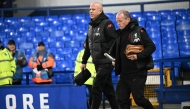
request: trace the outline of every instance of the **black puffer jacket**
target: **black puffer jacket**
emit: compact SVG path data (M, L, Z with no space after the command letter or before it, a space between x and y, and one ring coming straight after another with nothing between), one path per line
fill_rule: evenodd
M91 20L90 24L89 22L89 26L86 41L86 46L85 51L83 56L83 60L82 63L85 64L86 64L88 59L91 54L93 61L94 64L98 64L111 63L111 61L104 56L104 53L107 53L109 50L111 46L115 40L117 36L116 31L115 33L115 28L114 24L110 21L106 15L102 12L98 18L94 21Z
M135 31L138 26L138 23L136 19L131 19L131 20L127 26L122 30L117 30L118 36L118 37L115 44L111 50L110 49L110 54L114 57L116 58L115 66L115 70L116 74L117 75L121 74L127 76L133 75L134 76L139 74L136 74L142 71L142 70L146 70L145 66L146 66L148 59L153 52L154 52L156 48L154 43L153 42L149 37L144 29L143 29L139 31L141 37L141 41L135 43L137 45L141 45L143 44L145 48L141 53L137 54L137 60L133 61L127 58L124 52L125 52L126 45L131 44L135 44L133 43L131 43L131 39L136 39L134 38L136 33Z

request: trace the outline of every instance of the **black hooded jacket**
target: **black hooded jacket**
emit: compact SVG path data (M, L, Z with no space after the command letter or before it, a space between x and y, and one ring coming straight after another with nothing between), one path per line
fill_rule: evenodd
M107 53L115 40L116 40L117 36L116 32L115 31L115 27L114 25L103 12L102 12L98 18L95 21L91 20L91 22L89 24L87 36L86 41L86 46L82 60L83 60L82 63L85 64L86 64L88 59L91 54L93 61L94 64L102 64L111 63L111 61L104 56L104 53Z
M130 34L134 34L135 28L139 27L138 26L138 21L135 19L131 18L131 20L127 26L122 30L117 30L118 36L118 37L115 44L111 50L110 49L110 54L116 58L115 67L116 76L120 74L125 76L123 77L128 77L132 76L133 77L139 75L138 73L141 73L142 70L146 70L146 68L145 67L140 69L136 66L139 64L146 64L147 58L154 52L156 48L155 45L149 37L145 30L142 28L143 29L139 31L140 33L141 39L142 41L138 43L135 44L140 45L142 45L143 44L145 48L141 53L137 54L137 58L139 59L133 61L127 58L125 53L126 45L131 44L130 40L132 35ZM147 65L142 65L145 66Z

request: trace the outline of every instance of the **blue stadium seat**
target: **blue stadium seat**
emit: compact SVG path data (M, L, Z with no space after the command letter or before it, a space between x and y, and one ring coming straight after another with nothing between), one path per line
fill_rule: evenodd
M6 38L6 33L2 32L0 34L0 39Z
M141 26L145 28L145 21L138 21L140 27Z
M37 22L45 21L44 20L44 16L33 16L32 19L32 21Z
M7 34L7 38L8 37L16 38L21 36L20 33L21 32L11 32Z
M169 26L171 25L167 26L161 26L161 30L162 32L169 31L173 31L171 32L176 31L175 26L171 26L173 25Z
M57 31L57 27L53 26L46 26L45 28L44 26L44 31L53 32L53 31Z
M63 23L61 23L63 22L58 20L56 21L57 20L50 22L50 26L62 26Z
M34 26L36 27L30 27L30 31L39 32L43 31L43 27L39 26Z
M72 20L67 20L63 21L63 24L70 25L75 25L76 23L76 21Z
M177 35L175 31L169 31L171 32L167 31L169 32L162 32L162 43L168 44L169 43L176 43L177 45Z
M64 25L58 27L58 30L66 31L70 31L71 30L71 26L69 25L64 24Z
M78 34L78 30L71 30L69 31L64 31L64 36L68 37L77 36Z
M159 13L157 14L163 16L166 15L170 15L171 14L171 10L160 10L156 13Z
M144 13L143 11L143 16L150 16L157 15L157 12L155 11L145 11Z
M60 53L57 53L53 56L55 56L55 60L64 60L65 58L64 59L64 54Z
M17 30L15 31L21 32L25 32L29 31L29 28L27 27L20 27L15 29Z
M144 16L140 16L135 18L139 21L146 21L148 19Z
M13 21L9 23L9 27L19 28L21 25L21 23L17 21Z
M152 56L154 60L157 59L162 59L162 50L158 50L154 51L154 53L152 55ZM156 49L157 49L157 48L156 47Z
M56 37L42 37L42 41L45 42L52 43L56 42Z
M64 43L61 41L57 41L53 43L49 43L49 47L52 48L64 48Z
M47 21L39 21L41 22L36 22L36 26L40 26L44 27L45 26L49 26L49 22Z
M14 21L17 21L17 18L15 17L5 17L4 22L10 23Z
M179 20L185 19L189 19L190 21L190 14L180 14L182 15L178 15L177 18Z
M176 15L172 14L168 15L164 15L162 16L162 20L176 20Z
M59 16L59 20L62 21L71 20L72 18L73 17L69 14L65 14L67 15L63 15Z
M33 49L33 43L29 42L30 43L23 42L23 43L19 45L19 49L30 49L28 50ZM26 53L26 52L25 51L25 53Z
M173 9L172 12L172 14L176 15L185 14L186 13L186 9Z
M22 32L21 35L21 37L35 37L35 32Z
M131 18L135 18L143 16L142 15L142 13L140 12L130 12L130 14Z
M36 32L36 37L49 37L50 35L48 31L43 31L39 32Z
M153 26L160 27L160 21L156 20L154 21L147 21L146 23L146 27L152 27Z
M57 48L57 53L66 54L72 54L72 48L68 47L66 48Z
M86 26L84 25L72 25L72 30L86 30Z
M57 37L56 40L59 41L63 41L63 42L67 41L71 41L71 39L73 38L64 36L62 37Z
M60 37L64 36L64 32L62 31L53 31L55 32L51 32L50 35L52 37Z
M72 61L56 61L56 65L58 66L55 66L59 68L66 69L67 67L71 68L69 67L73 67L73 65Z
M79 30L78 33L78 35L85 35L86 36L88 31L86 30Z
M20 22L27 22L31 21L31 17L25 16L21 17L19 17L18 20Z
M3 22L3 18L1 16L0 21L1 22Z
M73 20L78 20L85 19L85 14L73 14L73 18L72 16Z
M115 19L115 14L113 13L105 13L105 14L110 20Z
M90 21L91 17L90 19L90 14L85 14L85 19Z
M65 42L65 47L80 47L80 43L77 41L67 41L69 42Z
M72 38L73 41L80 41L78 42L82 41L83 43L86 38L86 36L81 34Z
M190 8L187 9L187 14L190 14Z
M77 23L77 24L81 25L80 24L84 25L88 25L90 21L90 19L86 20L87 19L80 19L82 20L78 20Z
M41 37L28 37L27 40L27 42L31 42L35 44L41 41L42 41Z
M58 16L46 16L46 21L52 22L53 21L58 20Z
M64 56L66 61L67 60L75 61L78 54L79 53L74 53L76 54L65 54Z
M46 48L47 51L53 53L54 55L58 53L56 53L56 48Z
M14 32L16 30L12 27L8 27L10 28L7 27L6 28L2 28L1 31L2 32L7 32L5 33L10 32Z
M186 19L182 19L184 20L177 20L176 23L176 30L179 31L190 30L190 20Z
M75 47L77 48L72 48L72 53L74 54L78 54L79 51L85 48L81 47ZM82 45L81 44L81 46L82 46Z
M146 26L146 30L152 32L156 31L160 31L160 30L159 26Z
M159 20L160 21L161 20L161 16L159 15L154 15L146 17L149 19L147 20Z
M5 28L9 26L9 24L5 22L0 22L0 28Z
M174 50L176 49L172 49L170 50L163 50L163 58L175 58L179 57L179 53L178 49Z
M26 38L22 37L23 38L18 37L14 37L13 39L15 42L16 43L20 44L24 42L26 42Z
M175 21L173 20L162 20L161 23L161 29L162 33L164 31L175 31Z
M181 37L186 36L190 36L190 30L186 30L184 31L179 31L177 32L178 36L178 38Z
M35 26L35 22L31 21L25 21L27 22L23 22L20 24L24 27L34 27Z

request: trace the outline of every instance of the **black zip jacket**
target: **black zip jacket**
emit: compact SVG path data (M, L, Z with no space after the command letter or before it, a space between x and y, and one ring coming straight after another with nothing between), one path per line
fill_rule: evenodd
M82 63L85 64L86 64L88 59L91 54L93 61L94 64L102 64L111 63L111 61L104 56L104 53L107 53L115 40L116 40L117 35L115 31L115 27L114 25L103 12L102 12L98 18L94 21L91 20L90 24L89 22L89 26L86 41L86 46L82 60Z
M155 50L156 49L155 45L151 39L149 37L145 30L143 28L140 32L141 40L143 40L134 44L141 45L143 44L145 48L141 53L137 54L137 58L139 59L133 61L127 58L124 52L126 47L128 44L132 44L130 40L133 39L134 39L134 34L133 36L135 28L138 26L138 23L136 19L131 19L131 20L127 26L122 30L117 30L118 36L116 42L110 50L109 52L112 56L116 58L115 67L115 69L116 75L120 75L118 74L124 75L130 77L131 75L134 76L138 75L142 70L146 70L146 68L144 64L147 64L148 59ZM137 67L140 65L140 66L144 66L144 68L140 67L142 68ZM142 64L144 65L141 65Z

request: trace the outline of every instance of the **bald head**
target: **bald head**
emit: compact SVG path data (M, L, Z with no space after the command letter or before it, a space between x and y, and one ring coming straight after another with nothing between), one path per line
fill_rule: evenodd
M102 12L103 11L103 7L101 3L97 2L93 2L90 6L90 13L89 11L90 15L90 16L92 20L96 20Z

